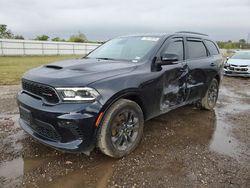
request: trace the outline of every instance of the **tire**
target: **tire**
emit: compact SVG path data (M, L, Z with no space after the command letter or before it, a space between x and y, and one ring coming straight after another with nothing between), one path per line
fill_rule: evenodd
M215 106L218 98L219 86L218 81L214 78L211 82L207 91L205 95L201 100L201 107L204 109L208 110L212 110Z
M120 99L113 104L105 113L100 125L97 136L97 147L105 154L111 157L116 158L120 158L127 155L133 151L137 147L141 140L143 132L144 120L143 112L138 104L132 101L125 99Z

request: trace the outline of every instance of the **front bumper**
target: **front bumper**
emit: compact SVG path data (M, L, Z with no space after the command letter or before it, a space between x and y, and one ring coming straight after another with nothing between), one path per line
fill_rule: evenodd
M239 68L241 67L234 68L236 67L224 67L223 71L224 73L224 75L231 76L235 76L246 77L250 77L250 69L249 67Z
M54 105L47 105L41 100L26 93L21 91L17 95L17 100L20 112L20 118L19 122L21 127L29 134L34 138L40 142L44 144L60 150L71 152L83 152L87 153L92 150L95 146L96 136L97 127L94 125L102 105L97 101L90 103L61 103Z

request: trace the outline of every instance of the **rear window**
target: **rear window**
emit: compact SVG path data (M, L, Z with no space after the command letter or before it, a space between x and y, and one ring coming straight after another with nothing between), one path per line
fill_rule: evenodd
M205 43L210 53L210 55L218 55L219 53L218 49L215 44L211 41L206 40Z
M199 41L194 41L188 40L187 42L187 46L189 54L189 58L191 59L200 58L207 57L207 51L205 45L204 46L203 42Z

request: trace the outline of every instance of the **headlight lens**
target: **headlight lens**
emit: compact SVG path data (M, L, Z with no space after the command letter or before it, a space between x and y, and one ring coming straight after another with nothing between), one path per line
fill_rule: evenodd
M99 94L95 89L87 87L82 87L84 88L56 88L56 89L63 101L92 101L97 99L99 95Z

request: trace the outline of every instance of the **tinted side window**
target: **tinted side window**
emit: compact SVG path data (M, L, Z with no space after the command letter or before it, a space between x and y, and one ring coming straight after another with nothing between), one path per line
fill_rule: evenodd
M184 48L183 41L174 41L170 43L168 47L163 50L163 53L173 54L177 54L178 55L180 60L183 60L184 58Z
M187 41L187 46L189 54L189 58L191 59L198 58L207 57L207 52L206 48L203 43L204 42L198 41Z
M217 48L213 42L211 41L206 40L205 43L211 55L218 55L219 53L218 49Z

